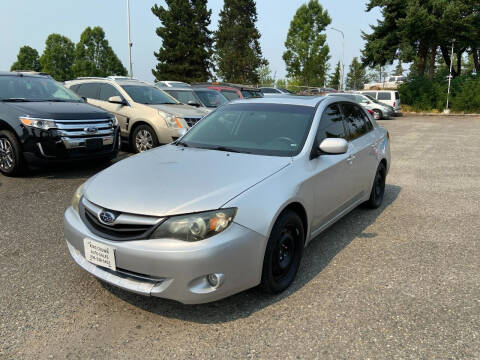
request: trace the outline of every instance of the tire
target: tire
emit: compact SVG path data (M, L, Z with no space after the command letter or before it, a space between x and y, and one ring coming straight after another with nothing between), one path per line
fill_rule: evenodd
M377 169L374 180L369 200L365 203L369 208L374 209L378 208L382 205L384 196L386 176L386 169L384 164L381 162Z
M380 120L384 118L383 113L379 110L373 110L374 114L373 116L375 120Z
M132 136L132 149L134 153L138 153L146 151L156 147L159 145L158 139L155 132L151 126L147 125L141 125L136 127Z
M16 176L20 175L24 173L26 169L26 163L23 156L21 146L15 135L11 132L7 130L2 130L0 133L0 171L3 175L10 176Z
M262 291L271 294L280 293L289 287L295 279L300 263L303 252L305 236L305 230L301 219L298 214L288 209L280 215L273 228L267 244L264 259L262 272L261 287Z

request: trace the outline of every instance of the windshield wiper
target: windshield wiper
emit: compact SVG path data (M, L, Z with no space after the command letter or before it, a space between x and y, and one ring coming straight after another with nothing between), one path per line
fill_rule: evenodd
M186 143L182 141L178 140L177 140L175 144L177 146L189 147L190 146Z
M228 147L220 146L216 146L218 147L210 147L207 149L214 150L227 152L238 153L244 153L248 154L250 153L246 151L242 151L238 150Z
M25 98L8 98L4 99L0 99L0 101L5 102L30 102L33 100L29 100Z
M38 100L38 101L47 102L78 102L77 100L73 100L57 99L46 99L42 100Z

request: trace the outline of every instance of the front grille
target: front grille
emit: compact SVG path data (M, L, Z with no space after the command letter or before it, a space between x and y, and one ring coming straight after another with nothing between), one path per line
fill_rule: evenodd
M100 222L98 215L101 211L107 210L100 207L99 207L83 198L79 205L80 214L84 222L93 233L103 238L118 241L128 241L133 240L148 239L153 232L163 219L154 217L119 213L114 211L108 210L115 215L117 219L113 225L107 225Z
M74 138L83 138L105 136L113 135L114 131L114 127L112 119L93 119L89 120L55 120L55 123L58 129L57 131L59 135L63 137Z
M186 122L189 127L193 127L200 119L201 121L201 117L189 117L187 118L188 117L184 118Z
M123 278L128 278L139 281L144 281L151 282L157 284L162 282L166 279L162 277L156 277L144 274L142 274L123 269L119 268L116 269L116 271L106 268L102 267L102 270Z

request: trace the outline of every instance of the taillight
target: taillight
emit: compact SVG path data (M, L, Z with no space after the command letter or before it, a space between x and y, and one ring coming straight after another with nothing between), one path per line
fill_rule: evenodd
M393 105L394 109L396 106L396 102L394 102Z
M372 110L368 109L369 114L373 116L374 114L374 112Z

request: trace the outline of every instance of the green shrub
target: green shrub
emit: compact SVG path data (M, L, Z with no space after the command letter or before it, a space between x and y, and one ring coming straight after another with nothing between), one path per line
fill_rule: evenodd
M439 78L432 80L425 77L413 77L398 87L398 90L403 104L408 105L415 111L427 111L436 110L441 111L446 108L448 80ZM453 79L451 85L451 89L450 102L452 110L459 112L480 112L480 77L463 76Z

